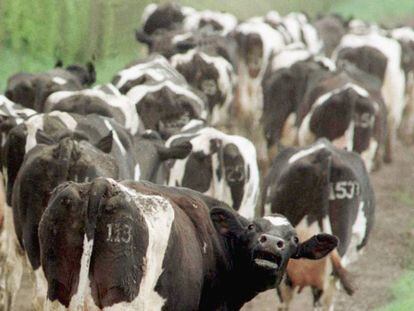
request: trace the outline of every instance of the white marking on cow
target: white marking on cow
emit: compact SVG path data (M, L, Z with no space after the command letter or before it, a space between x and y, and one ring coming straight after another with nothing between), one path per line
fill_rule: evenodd
M207 252L207 243L205 242L203 242L203 253L206 254Z
M125 156L127 153L125 148L120 140L120 139L116 131L111 124L109 120L105 119L104 118L104 123L110 132L111 130L112 132L113 138L120 151L123 156Z
M72 310L83 309L85 294L89 285L89 269L91 257L93 249L94 241L93 239L90 240L89 241L85 233L84 235L83 248L80 267L78 287L76 292L74 296L72 296L69 306L69 309Z
M362 251L356 248L361 244L364 239L366 235L367 225L367 219L364 212L364 205L365 205L364 201L359 202L358 212L355 221L352 227L352 234L351 241L347 249L346 254L342 257L341 264L345 267L357 260Z
M27 120L25 123L27 129L27 133L25 149L25 153L29 152L29 151L37 145L36 136L36 132L39 130L43 130L44 124L44 116L45 115L41 114L39 115L35 115Z
M144 195L139 193L134 190L114 181L111 181L134 202L137 208L143 217L148 229L148 245L145 256L146 268L142 276L138 295L132 302L122 302L104 309L108 310L161 310L166 300L154 289L163 271L163 264L174 219L174 210L170 202L166 199L160 196L152 195Z
M233 203L229 186L223 175L219 181L217 170L220 166L223 172L222 162L217 154L212 154L210 147L211 140L217 140L221 141L221 146L224 147L228 144L232 144L236 145L243 158L245 163L244 172L247 177L247 170L250 170L250 177L244 186L244 195L238 212L243 216L250 219L254 217L254 212L258 197L259 189L259 174L257 162L256 150L252 142L243 137L235 135L228 135L211 127L207 127L199 130L194 133L186 134L178 134L171 137L166 141L166 146L170 147L176 139L196 135L190 142L193 148L191 152L201 152L212 157L212 173L213 177L209 189L205 193L225 202L231 206ZM186 168L187 158L180 160L176 160L170 171L170 176L167 184L171 186L181 185Z
M137 79L144 75L149 75L153 79L158 82L164 81L166 79L170 76L179 78L177 80L183 80L172 68L167 59L162 56L157 56L149 61L142 63L137 64L125 69L124 69L117 73L117 76L121 78L119 80L115 86L119 89L123 86L129 81Z
M322 141L310 147L297 152L289 158L288 162L289 164L293 164L293 163L318 151L322 149L326 148L326 144Z
M203 10L205 11L195 12L192 14L187 16L184 20L184 24L183 26L185 30L190 31L198 30L200 27L200 22L203 21L209 22L212 21L219 24L223 29L218 32L221 34L226 35L232 31L237 25L237 20L235 16L231 14L222 12L207 10Z
M142 24L145 24L150 16L155 12L158 7L158 5L154 3L150 3L152 4L149 4L145 7L141 18Z
M317 33L316 29L309 23L307 17L302 13L292 12L282 18L282 22L285 27L288 31L294 42L301 42L305 43L312 54L316 54L320 52L322 48L323 44ZM303 42L302 37L304 40Z
M134 170L134 180L136 181L140 180L141 173L140 166L139 164L136 164Z
M368 172L371 172L373 168L374 164L375 155L376 155L378 148L378 142L373 138L371 138L370 141L368 149L367 149L361 153L361 158L362 158L364 162Z
M69 130L74 131L76 131L75 130L77 126L77 122L69 113L58 111L54 111L48 114L51 116L59 118L62 122Z
M67 83L67 80L61 77L56 77L58 76L54 77L53 76L52 81L55 83L59 85L63 85Z
M268 220L271 224L277 227L282 226L291 226L291 224L285 217L277 216L265 216L264 219Z
M311 52L307 49L306 49L304 45L300 43L294 43L287 46L281 51L273 57L271 65L272 70L277 70L283 68L288 68L297 62L305 60L311 57Z
M191 119L188 123L181 128L181 131L186 131L191 129L205 124L206 123L202 120L198 119Z
M21 123L24 119L29 117L37 113L37 112L33 110L28 108L24 108L11 101L6 97L2 95L0 95L0 115L7 117L11 117L15 118L17 124Z
M414 29L410 27L402 27L394 29L391 32L391 36L395 39L400 41L407 42L414 41Z
M53 93L49 96L45 105L46 111L53 110L53 107L59 103L59 102L72 96L77 96L81 95L89 97L94 97L99 99L106 103L109 106L116 108L123 116L123 125L131 134L135 135L139 128L139 117L137 112L135 106L127 96L123 95L111 84L107 84L103 86L98 86L93 89L87 89L76 91L61 91ZM113 94L109 94L100 89L105 87L114 90ZM121 120L117 120L117 121L121 123Z

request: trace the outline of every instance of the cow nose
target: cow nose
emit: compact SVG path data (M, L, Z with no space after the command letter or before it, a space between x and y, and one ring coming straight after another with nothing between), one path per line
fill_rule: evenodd
M285 246L285 243L283 239L273 236L266 234L262 234L259 238L259 243L260 243L262 247L275 247L277 251L278 250L280 251L284 250Z

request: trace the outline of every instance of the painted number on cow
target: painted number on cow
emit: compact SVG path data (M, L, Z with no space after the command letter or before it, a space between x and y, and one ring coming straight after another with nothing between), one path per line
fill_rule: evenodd
M355 197L356 196L360 195L360 186L358 182L354 181L338 181L340 182L330 183L330 192L329 199L332 200L351 199Z
M107 236L107 240L108 242L119 243L128 243L131 241L132 235L132 228L131 226L127 224L115 223L114 223L107 224L108 233Z

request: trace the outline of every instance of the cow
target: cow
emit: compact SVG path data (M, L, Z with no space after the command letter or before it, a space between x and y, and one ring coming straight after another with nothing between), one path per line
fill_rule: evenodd
M123 94L127 94L129 90L138 85L158 83L169 80L169 81L173 81L177 84L182 85L186 84L185 78L177 71L170 64L166 58L160 55L152 55L147 58L130 63L122 70L115 75L112 80L112 84Z
M305 146L313 142L318 138L323 137L328 138L336 147L359 153L364 161L368 170L371 171L375 168L379 168L384 147L387 128L386 120L387 112L378 88L377 92L365 88L356 80L351 78L347 72L341 71L333 76L320 81L308 92L298 110L297 116L298 132L298 142L300 146Z
M390 30L389 35L400 43L402 50L402 60L401 64L406 77L406 106L400 128L400 137L409 143L414 142L414 29L409 27L401 27Z
M38 298L45 294L42 284L42 274L39 269L39 253L37 237L37 227L48 200L50 192L61 182L69 180L82 182L100 176L104 176L120 179L149 180L164 183L165 174L163 162L170 159L178 159L186 157L191 150L191 145L185 142L167 149L158 134L150 132L138 137L133 137L124 129L115 122L97 115L83 116L55 111L45 115L37 115L10 132L19 136L19 140L14 140L11 134L9 138L8 161L9 182L8 186L9 202L13 209L13 221L11 221L11 210L6 213L7 230L5 234L6 242L9 248L5 266L6 290L11 305L14 295L20 284L22 266L16 263L25 264L22 255L27 254L30 263L29 267L34 270ZM36 179L36 186L32 183Z
M194 9L189 7L181 6L175 3L167 3L159 5L153 3L148 5L147 5L143 12L141 20L142 24L142 32L148 35L152 35L158 32L162 31L166 31L180 29L183 27L183 24L185 17L197 13Z
M235 212L224 203L185 188L169 188L148 183L127 181L119 182L106 178L99 178L92 182L84 183L65 183L55 189L40 223L39 234L41 249L41 262L47 280L48 290L46 308L62 309L149 310L238 310L260 292L276 286L290 258L303 258L318 259L326 255L338 245L336 237L326 234L317 235L304 242L300 242L289 222L282 215L274 215L249 221Z
M61 68L61 64L59 64L53 69L45 72L33 74L27 73L18 73L12 76L8 79L7 88L5 94L9 99L28 108L34 109L39 112L43 112L44 107L44 103L49 95L54 92L62 90L78 90L91 85L96 81L96 73L92 63L87 63L85 67L77 64L70 65L65 68Z
M332 56L337 63L346 62L351 63L361 70L366 72L381 80L381 91L388 113L388 127L386 151L384 160L387 162L392 162L392 147L394 143L397 129L399 128L405 106L405 78L403 70L401 66L401 45L395 40L387 37L378 30L369 28L367 33L361 34L348 34L343 37L340 44L334 52Z
M262 79L266 71L272 54L281 50L286 44L283 34L276 30L266 23L258 21L248 21L238 25L235 30L233 35L237 43L239 48L238 67L237 71L239 76L237 95L238 100L237 107L238 113L242 115L249 114L257 115L262 108L262 91L261 87Z
M259 192L259 174L255 148L251 141L243 137L235 135L228 135L211 127L205 127L199 128L195 127L186 129L186 131L170 137L166 143L166 147L173 147L186 141L190 142L192 146L192 152L184 159L175 161L170 166L168 180L167 184L171 186L180 186L190 188L223 201L239 212L243 216L250 219L254 218Z
M340 42L342 37L347 33L349 20L344 19L344 17L338 14L334 13L323 15L318 15L316 19L313 24L317 31L319 36L323 42L323 51L326 56L330 57Z
M207 103L210 117L210 123L213 125L224 122L228 120L232 102L233 101L236 78L232 65L226 60L219 56L211 56L198 50L193 49L184 54L179 54L175 55L170 59L171 63L186 79L190 85L204 94L207 99Z
M134 87L126 94L135 105L138 113L141 118L146 129L154 130L160 133L162 138L166 139L172 135L178 133L182 127L188 123L192 119L202 118L207 120L208 116L208 110L203 96L198 96L198 93L193 91L187 83L183 84L177 84L173 81L167 80L159 83L140 85Z
M144 131L142 122L139 117L135 107L128 97L120 93L118 89L111 84L98 86L93 89L85 89L77 91L61 91L51 94L46 101L45 106L45 112L49 112L57 110L84 115L95 114L93 113L111 118L115 120L133 135Z
M265 179L262 196L261 209L262 214L267 215L278 213L285 215L295 228L300 239L305 239L310 236L323 232L336 235L339 239L339 246L330 256L318 261L311 262L304 260L292 261L288 263L286 276L280 285L278 292L282 303L280 310L287 310L295 289L302 289L307 286L312 286L315 307L321 307L325 310L332 310L335 290L338 280L349 295L355 290L349 278L346 267L356 260L366 246L374 222L375 206L375 196L364 163L358 154L336 148L327 139L320 139L313 144L305 147L288 148L284 150L274 159L271 170Z
M288 146L292 146L297 144L297 114L300 107L308 90L312 88L320 81L332 76L332 68L326 66L322 63L311 57L310 52L306 49L298 48L296 49L290 48L275 55L262 83L263 93L263 110L261 118L261 123L267 147L269 160L273 159L281 145Z

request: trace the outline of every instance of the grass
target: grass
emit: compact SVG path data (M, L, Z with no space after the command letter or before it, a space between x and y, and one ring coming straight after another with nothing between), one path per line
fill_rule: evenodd
M394 301L390 304L384 307L379 309L378 311L405 311L414 310L414 271L410 271L403 276L397 283L393 285L391 290L394 296Z
M406 272L396 283L391 286L391 291L393 295L393 301L389 304L379 309L378 311L403 311L414 310L414 244L413 233L407 233L407 236L403 238L403 242L405 245L405 256L402 261L402 265ZM393 198L403 204L414 208L414 196L404 189L400 189L392 193ZM412 226L414 232L414 222Z

